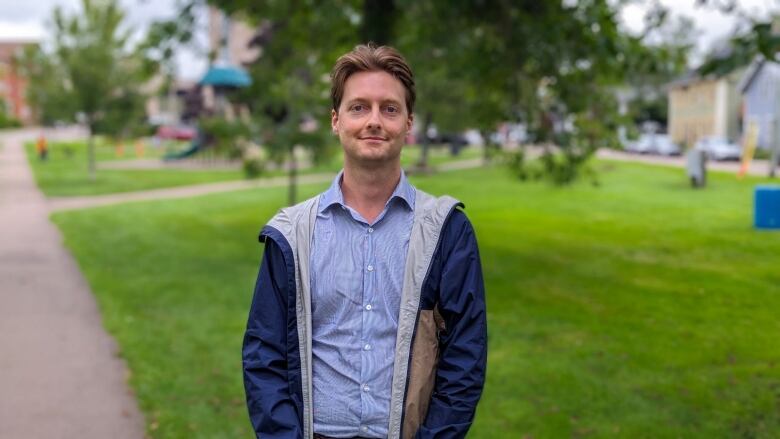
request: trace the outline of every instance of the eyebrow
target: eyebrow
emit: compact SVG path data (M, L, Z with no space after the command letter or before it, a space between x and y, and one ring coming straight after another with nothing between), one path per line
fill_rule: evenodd
M364 98L354 98L344 102L346 103L344 104L349 105L355 103L363 103L368 101L368 99ZM385 99L381 101L380 100L380 104L390 104L401 105L401 102L397 100L393 99Z

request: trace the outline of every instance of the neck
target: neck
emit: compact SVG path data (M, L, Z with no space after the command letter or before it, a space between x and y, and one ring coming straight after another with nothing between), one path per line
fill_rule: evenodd
M400 161L389 166L370 168L351 166L346 162L341 184L341 188L345 204L354 209L371 224L381 212L394 191L399 182L401 173Z

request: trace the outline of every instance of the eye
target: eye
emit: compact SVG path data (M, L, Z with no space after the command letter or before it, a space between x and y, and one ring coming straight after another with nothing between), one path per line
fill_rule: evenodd
M393 105L389 105L385 107L385 111L390 114L395 114L399 112L399 108L397 106Z
M366 108L365 105L361 104L354 104L348 109L352 112L361 112L365 111Z

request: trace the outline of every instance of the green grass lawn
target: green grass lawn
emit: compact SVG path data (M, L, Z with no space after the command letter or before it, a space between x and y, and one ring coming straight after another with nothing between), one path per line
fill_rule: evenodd
M621 163L599 163L601 187L584 184L559 189L544 183L516 183L501 169L479 169L413 178L415 185L434 194L448 193L463 200L478 234L488 296L489 342L488 380L470 437L479 438L605 438L767 438L780 436L780 232L759 232L751 229L752 188L760 179L737 180L731 175L712 173L706 190L690 190L682 170ZM132 372L131 383L146 414L149 436L156 438L252 438L243 398L240 346L262 247L255 241L258 230L286 200L284 188L235 192L184 200L131 204L55 214L55 218L97 296L107 329L116 337ZM327 185L302 187L304 195L315 194Z
M34 143L29 143L25 146L37 183L46 196L53 197L94 195L123 192L241 179L246 178L242 170L208 169L201 170L167 169L141 170L97 169L95 181L91 181L88 176L86 144L82 142L59 142L50 144L50 156L45 163L37 159ZM99 142L96 148L96 159L98 163L120 160L145 159L161 159L169 149L187 147L181 144L155 148L149 145L145 146L143 156L136 157L134 143L127 143L124 148L124 156L118 157L114 144ZM434 148L429 155L430 164L436 166L450 161L467 159L480 157L481 152L475 148L467 148L458 156L452 157L446 148ZM328 163L324 163L301 171L301 174L323 172L336 172L343 166L341 157L339 153ZM402 155L402 162L405 167L416 163L420 154L418 146L411 146L404 149ZM263 176L276 176L285 174L285 171L268 171Z
M37 159L34 143L27 143L25 147L38 185L47 197L93 195L141 190L238 179L244 178L241 170L209 170L197 171L173 169L133 170L96 169L96 180L91 181L88 175L86 146L84 142L70 142L66 143L51 143L48 161L42 162ZM125 146L125 157L117 157L113 145L104 144L96 147L96 159L98 163L116 160L127 160L135 158L134 146L130 144ZM160 158L165 152L164 148L157 149L147 146L144 150L143 159Z

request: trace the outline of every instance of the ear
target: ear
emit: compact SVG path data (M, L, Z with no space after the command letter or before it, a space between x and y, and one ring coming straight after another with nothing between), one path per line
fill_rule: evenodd
M338 114L336 110L332 110L331 113L331 123L332 131L334 134L338 134Z
M407 119L406 128L407 133L409 133L411 132L413 128L414 118L414 113L410 113Z

